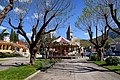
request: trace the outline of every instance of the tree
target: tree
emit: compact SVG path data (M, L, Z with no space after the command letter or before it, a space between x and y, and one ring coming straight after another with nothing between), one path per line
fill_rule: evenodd
M19 40L18 35L14 30L14 42L20 41Z
M14 4L14 0L9 0L9 4L4 8L0 14L0 26L6 16L13 8ZM3 1L4 0L2 0L2 1Z
M93 8L92 10L91 7L87 7L85 8L84 9L82 15L81 14L79 18L78 16L78 21L75 23L76 27L77 27L85 32L87 32L89 36L90 40L89 41L95 46L98 56L98 60L101 60L102 62L103 58L103 50L106 42L108 38L108 34L109 30L106 24L104 23L105 19L101 18L102 17L97 14L93 12L95 12ZM99 35L101 32L101 37L99 37L98 33ZM95 9L99 9L97 7L99 6L96 6Z
M19 41L18 35L12 28L11 30L10 37L10 41L16 42Z
M19 21L18 24L18 26L14 26L12 23L11 18L9 18L9 23L12 28L17 29L17 32L25 38L29 45L30 57L30 64L33 65L35 64L35 57L36 59L35 55L38 51L40 47L41 44L40 44L42 37L42 35L44 35L56 30L61 21L61 20L65 18L62 18L67 15L67 14L70 10L69 11L70 5L70 0L35 0L30 3L30 7L29 4L21 4L21 6L19 6L19 10L20 9L25 11L18 11L20 12L18 16L17 17ZM24 25L23 22L25 23L25 18L27 14L29 16L32 12L36 12L34 14L34 18L35 19L31 18L30 23L32 23L33 20L34 21L36 22L33 22L34 24L33 23L31 27L32 29L31 28L32 35L30 39L26 34L25 29L24 31L23 27L28 27ZM51 25L55 28L51 29L48 29L48 25L49 26L51 26ZM31 10L31 7L35 9L33 10ZM30 14L28 13L31 12ZM48 30L46 31L47 28ZM23 7L24 5L24 9ZM60 22L58 22L59 20ZM25 8L26 7L28 8ZM30 26L29 27L30 29Z
M104 8L110 7L109 8L110 12L109 13L111 14L107 15L109 14L104 13L104 15L106 22L107 26L113 31L120 35L120 4L120 0L108 0L106 1L104 0L104 4L105 3L107 7ZM109 17L111 17L114 22L113 24L116 24L114 26L110 24L112 23L109 23ZM116 26L119 30L116 30L115 28Z
M0 40L3 40L4 38L4 32L8 29L3 29L1 33L0 34Z
M94 12L105 18L106 25L113 31L120 35L120 0L96 0L98 1L90 0L84 0L87 6L92 7L90 8L95 9L95 6L99 6L99 10L94 10Z
M84 47L85 48L89 48L90 45L91 47L91 44L89 40L80 40L80 45Z
M13 41L14 43L14 32L12 28L11 30L10 37L10 41Z

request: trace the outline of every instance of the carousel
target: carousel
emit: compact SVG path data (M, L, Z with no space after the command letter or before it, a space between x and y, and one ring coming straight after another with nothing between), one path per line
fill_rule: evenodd
M79 45L78 45L74 42L70 41L67 39L61 36L60 37L52 42L51 47L55 53L54 56L68 56L68 53L75 51L77 51L79 49Z

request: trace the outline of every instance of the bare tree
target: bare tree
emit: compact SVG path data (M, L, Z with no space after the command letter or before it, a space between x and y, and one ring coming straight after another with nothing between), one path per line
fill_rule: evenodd
M33 0L31 4L29 9L28 8L27 6L27 10L29 10L29 11L26 12L22 11L23 12L19 14L18 19L19 21L18 26L14 26L12 23L11 17L9 20L9 23L12 28L17 29L17 32L23 36L25 38L29 45L30 57L30 64L33 65L35 64L35 61L36 57L35 56L38 50L39 50L40 44L42 37L42 35L47 34L53 31L55 31L60 23L59 24L58 20L60 21L61 19L60 18L64 19L64 17L69 11L70 4L70 0ZM32 35L30 39L26 34L25 29L24 31L24 27L28 27L24 25L23 22L25 23L25 18L28 14L29 16L28 12L33 13L33 11L34 11L34 19L32 18L31 17L30 23L34 23L35 24L31 26L32 31L31 29ZM46 31L47 28L48 30L48 25L49 27L52 23L53 28ZM31 8L32 6L32 9L34 8L34 10L33 9L32 11ZM31 22L34 21L36 22ZM29 27L30 29L30 26Z
M104 15L106 22L107 26L113 31L120 35L120 0L105 0L107 1L104 0L105 3L107 7L105 7L105 8L109 7L110 13L109 11L110 15L104 14ZM113 27L109 22L109 17L111 17L114 22L113 24L115 24ZM116 31L115 27L118 28Z
M98 54L98 60L101 60L102 62L103 58L103 50L106 42L108 38L108 33L109 29L108 29L106 24L103 22L106 20L100 17L99 16L98 14L94 13L93 9L92 9L88 7L86 8L84 8L82 15L81 14L79 18L78 16L78 22L75 23L76 27L77 27L81 30L83 30L83 31L88 33L90 40L89 40L95 47ZM101 38L100 35L100 31L101 33Z
M88 6L92 8L93 10L94 8L94 12L104 17L106 21L107 26L113 31L120 35L120 0L95 0L97 1L93 0L84 0L87 5ZM96 11L95 9L95 6L99 6L100 10ZM102 9L102 13L101 11Z
M6 16L13 8L14 4L14 0L9 0L9 4L4 8L0 14L0 26Z

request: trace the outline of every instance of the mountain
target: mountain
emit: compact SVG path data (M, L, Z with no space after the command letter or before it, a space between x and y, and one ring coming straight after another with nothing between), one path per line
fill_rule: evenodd
M120 35L119 35L111 30L110 30L108 34L109 38L115 39L116 38L120 38ZM116 28L114 29L118 30L120 29Z

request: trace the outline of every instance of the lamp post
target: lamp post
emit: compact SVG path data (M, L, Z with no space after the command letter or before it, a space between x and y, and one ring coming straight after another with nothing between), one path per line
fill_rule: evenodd
M89 47L90 53L92 48L90 45Z
M47 59L46 48L45 43L43 43L43 48L44 58Z

